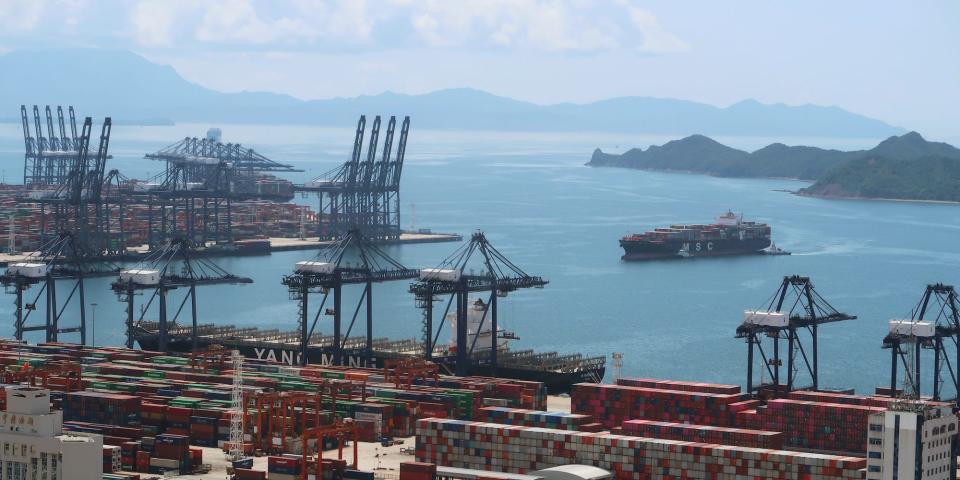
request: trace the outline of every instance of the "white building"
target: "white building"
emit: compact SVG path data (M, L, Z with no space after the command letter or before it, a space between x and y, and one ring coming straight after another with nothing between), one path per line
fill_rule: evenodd
M62 411L51 411L49 391L44 389L11 386L6 388L7 409L0 414L0 480L100 480L102 476L102 456L103 438L99 435L66 433L62 431Z
M948 407L932 407L926 406L918 411L902 410L889 410L871 415L868 423L867 480L956 480L956 447L958 431L958 416Z

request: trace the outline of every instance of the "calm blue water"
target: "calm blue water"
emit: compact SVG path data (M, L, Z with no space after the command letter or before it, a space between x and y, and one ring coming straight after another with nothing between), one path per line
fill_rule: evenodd
M856 201L828 201L794 196L777 190L800 188L804 183L785 180L749 180L583 167L597 145L611 152L666 141L664 137L508 133L420 132L413 125L403 183L404 227L410 227L410 205L415 204L415 226L465 234L481 228L501 251L528 272L551 280L546 289L516 292L501 303L502 323L522 337L517 346L604 355L623 351L627 375L745 384L746 345L732 337L745 308L759 308L786 274L810 275L821 294L839 309L859 316L859 320L821 328L821 382L833 386L853 386L862 392L887 383L889 359L880 347L888 319L908 316L927 282L958 282L960 206ZM622 235L672 223L707 222L728 208L772 225L776 244L794 252L793 256L622 263L617 240ZM210 287L201 291L201 319L216 322L289 328L296 326L296 307L279 281L295 262L312 256L311 252L285 252L266 257L219 260L228 270L255 278L255 285ZM350 150L351 130L298 127L223 126L225 140L239 139L275 159L295 163L308 171L293 178L308 178L339 164ZM202 135L206 126L180 125L173 127L115 127L112 166L138 177L160 169L140 156L189 134ZM421 317L403 282L376 287L376 334L397 338L417 336ZM120 344L123 307L108 291L106 279L88 285L89 302L97 302L97 343ZM410 267L433 267L459 245L446 243L389 247L389 252ZM22 139L17 125L0 125L0 164L7 181L20 182ZM878 139L806 139L720 138L733 146L752 150L775 140L837 148L865 148ZM12 306L5 300L0 307L0 335L11 335ZM345 306L358 296L345 295ZM329 321L319 327L329 333Z

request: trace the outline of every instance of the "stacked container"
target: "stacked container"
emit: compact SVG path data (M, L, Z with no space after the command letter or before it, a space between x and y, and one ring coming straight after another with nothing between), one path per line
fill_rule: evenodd
M593 416L560 412L548 412L500 407L486 407L480 409L477 420L487 422L500 424L550 428L568 430L581 430L584 425L593 423Z
M697 382L693 382L669 380L631 378L622 378L617 380L617 385L650 388L654 388L668 390L723 394L737 394L741 393L741 387L734 385L716 384Z
M596 418L607 428L620 426L626 420L637 419L722 426L735 426L735 414L729 406L744 399L742 394L719 394L681 391L613 385L581 383L574 385L571 395L573 413L590 415Z
M268 459L268 477L272 480L295 480L300 478L302 465L301 460L290 456L270 456Z
M116 472L122 470L121 453L121 447L110 445L104 445L102 450L103 452L103 472L108 473Z
M74 420L95 423L100 423L119 426L132 426L139 425L140 416L141 398L136 396L84 391L65 393L63 399L64 420Z
M778 450L783 448L783 434L779 432L753 430L697 425L650 421L646 420L630 420L623 423L622 430L623 434L633 436L685 441L755 448L773 449Z
M180 435L163 434L156 436L153 455L150 459L150 473L160 473L161 469L168 471L176 470L182 473L186 473L191 471L191 454L189 444L189 437Z
M768 401L765 412L762 416L763 429L784 432L784 445L793 448L797 448L865 454L867 445L868 418L871 414L884 412L885 408L802 401L787 399L777 399Z
M418 462L402 462L400 465L400 480L435 480L437 468L435 464Z
M617 479L707 479L720 478L850 480L863 478L866 461L860 458L626 436L603 433L589 433L532 427L512 426L454 420L427 419L418 421L416 457L418 461L455 467L523 474L541 469L570 464L594 465L613 472Z

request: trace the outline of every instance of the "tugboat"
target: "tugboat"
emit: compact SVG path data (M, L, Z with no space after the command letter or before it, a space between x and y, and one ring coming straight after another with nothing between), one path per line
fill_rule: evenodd
M771 228L767 224L744 220L729 210L710 224L674 225L639 234L633 234L622 238L619 243L624 250L623 260L639 260L756 254L761 253L771 245Z
M791 255L791 252L782 249L775 245L772 241L770 246L762 251L763 254L768 255Z

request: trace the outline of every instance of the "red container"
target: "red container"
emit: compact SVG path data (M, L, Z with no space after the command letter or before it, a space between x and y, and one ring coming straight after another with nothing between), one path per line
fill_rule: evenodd
M735 412L730 409L729 405L743 400L743 394L718 394L599 384L581 383L573 386L571 400L573 413L591 415L608 428L619 426L626 420L637 419L722 426L736 426Z
M789 447L861 454L866 453L868 420L871 414L885 411L885 408L865 406L815 402L787 399L775 399L768 402L766 410L760 417L764 429L784 432L784 445Z
M400 465L400 480L433 480L436 476L436 464L419 462L402 462Z
M618 385L682 391L724 394L737 394L741 393L741 387L734 385L729 385L682 381L632 378L622 378L616 381Z
M638 420L630 420L623 423L623 434L634 436L670 440L691 441L721 445L727 445L754 448L759 448L779 450L783 448L783 433L776 432L684 424Z
M267 480L267 473L263 471L259 471L248 469L234 469L235 476L236 480Z

